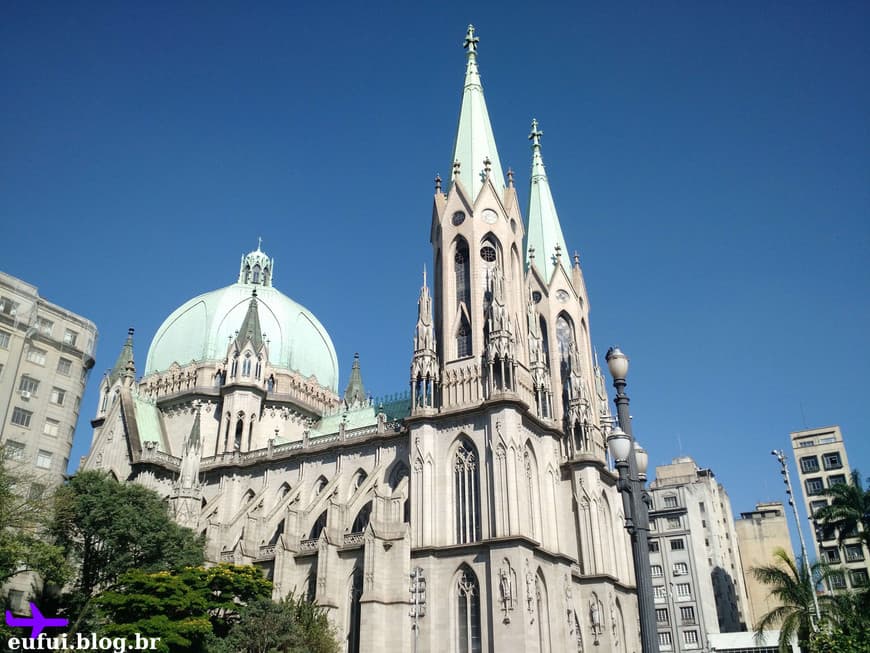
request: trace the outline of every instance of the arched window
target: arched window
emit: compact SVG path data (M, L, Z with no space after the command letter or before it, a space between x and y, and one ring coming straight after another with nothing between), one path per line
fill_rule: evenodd
M327 520L327 515L328 511L323 511L313 525L308 539L315 540L319 539L322 533L326 526Z
M537 462L533 452L527 442L524 452L524 464L528 490L527 495L529 523L532 537L536 537L543 541L543 535L540 522L541 518L540 488Z
M368 502L361 508L354 521L351 527L351 533L361 533L365 531L370 521L370 517L372 509L372 503Z
M251 279L251 270L250 265L246 265L245 268L245 283L250 283Z
M352 480L350 490L351 497L360 488L367 478L367 473L361 469L357 471Z
M317 574L316 561L315 564L308 576L306 586L306 594L305 592L306 599L309 603L313 603L315 601L317 588Z
M327 484L327 480L324 476L320 476L315 483L314 488L314 497L319 496L325 488Z
M454 498L456 543L463 543L473 542L480 539L480 507L479 492L478 459L474 445L467 441L462 441L457 447L454 456Z
M236 377L238 370L238 354L237 352L234 356L231 368L231 377L234 378Z
M463 310L460 320L456 335L457 345L457 357L462 358L472 355L472 334L470 324L466 314Z
M291 488L287 482L283 482L278 491L278 500L282 499L287 496Z
M250 489L246 491L246 492L243 496L242 501L242 505L245 505L251 502L255 496L255 494L253 490Z
M543 355L545 363L549 367L550 363L549 338L547 327L547 322L542 315L540 318L540 330L541 334Z
M409 473L407 465L404 462L400 461L394 465L390 473L388 483L391 491L395 492L402 480L408 477Z
M241 447L243 435L244 425L243 419L241 415L237 421L234 440L234 449L238 451Z
M560 314L557 318L556 327L556 332L558 343L560 359L564 365L569 359L569 354L571 347L574 342L574 329L569 319L564 314Z
M468 246L465 240L460 238L456 241L456 245L454 257L454 272L456 287L456 301L458 306L464 304L468 308L470 305L470 279L469 256Z
M243 362L242 371L242 375L246 377L250 376L251 372L251 355L250 351L245 353L245 358Z
M276 545L280 537L284 530L285 525L285 521L281 519L281 521L276 528L271 539L269 540L268 545L272 546Z
M262 371L262 357L258 355L255 371L255 377L258 381L260 379Z
M549 653L550 649L549 615L546 585L539 569L539 571L535 578L535 591L536 619L538 631L539 646L538 650L542 653Z
M478 583L474 573L469 569L463 569L458 576L456 587L456 653L481 653L481 634L480 595Z
M347 641L347 653L359 653L360 645L361 604L360 600L363 590L363 577L362 570L358 567L353 570L349 583L348 598L348 618Z
M261 269L259 265L255 265L253 269L253 278L252 280L254 284L256 284L260 282L260 275Z

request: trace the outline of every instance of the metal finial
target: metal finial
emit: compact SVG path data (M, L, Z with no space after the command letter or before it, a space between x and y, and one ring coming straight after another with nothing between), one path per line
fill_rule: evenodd
M261 251L262 237L259 237L258 235L258 245L257 250L258 252Z
M474 36L474 29L473 25L469 24L465 40L463 46L467 51L469 57L473 57L476 55L479 39L479 38Z
M488 156L483 160L484 166L484 171L485 175L487 178L490 176L492 163L489 157Z
M424 262L423 269L423 288L427 287L427 269L425 264Z
M557 260L561 260L561 254L562 256L561 250L562 250L561 246L557 243L555 247L555 255L557 259Z
M528 251L529 261L534 260L535 256L535 248L532 246L530 246Z
M458 159L453 162L453 175L454 179L460 176L460 167L461 165L459 160Z
M514 174L513 169L509 167L507 172L508 180L508 186L512 188L513 186L514 188Z
M442 189L442 185L441 187L442 182L441 178L439 174L436 174L435 179L435 191L436 193L440 193Z
M543 132L538 129L538 123L536 119L532 119L532 129L528 139L532 141L533 147L540 147L541 143L540 142Z
M580 259L579 254L575 249L573 256L573 260L575 265L579 267L580 263Z

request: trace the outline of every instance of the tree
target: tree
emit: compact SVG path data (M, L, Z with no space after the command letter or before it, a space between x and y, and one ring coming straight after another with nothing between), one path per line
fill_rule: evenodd
M297 598L293 594L278 602L265 599L250 604L241 610L239 621L232 628L227 639L212 649L215 653L338 653L340 647L324 610L314 604Z
M766 630L776 627L780 628L779 649L781 653L788 653L791 649L791 639L796 635L801 649L807 651L815 619L815 606L813 598L816 593L816 586L828 573L826 567L817 562L810 566L801 558L799 566L784 549L779 548L774 551L774 564L753 568L752 572L756 579L769 586L771 595L778 599L781 605L763 615L756 628L756 632L759 636Z
M22 479L2 463L2 451L0 451L0 586L17 574L29 572L37 573L43 581L59 585L65 582L71 569L66 565L62 550L48 540L47 525L50 509L47 496L31 494L31 483Z
M147 572L176 569L202 564L204 545L202 538L172 521L164 504L155 492L136 484L121 484L107 474L89 470L76 475L56 492L50 532L77 571L69 593L65 598L66 613L78 621L83 617L92 598L100 592L113 586L125 572L135 569ZM77 621L71 629L76 630Z
M868 614L868 592L841 592L830 598L829 607L825 621L820 629L811 636L811 645L810 649L812 653L866 653L870 648L870 618Z
M839 528L839 540L841 541L852 533L857 532L860 526L862 530L860 537L863 543L870 548L870 490L863 487L859 470L854 470L851 475L850 482L836 484L824 490L823 495L831 499L830 504L818 510L814 517L826 528Z
M245 604L268 599L271 593L271 584L256 567L222 564L215 567L193 567L171 572L148 573L138 570L128 572L121 576L115 588L100 595L96 600L104 622L97 627L101 635L132 639L137 632L142 636L160 638L158 650L164 653L197 653L214 650L216 638L225 637L239 617L239 612Z

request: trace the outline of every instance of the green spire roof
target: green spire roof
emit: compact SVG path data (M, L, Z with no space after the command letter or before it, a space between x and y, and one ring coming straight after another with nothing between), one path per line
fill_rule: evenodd
M474 36L474 26L469 25L464 45L467 52L467 62L465 80L458 127L453 156L454 167L456 162L460 163L459 176L466 191L471 194L473 200L481 188L487 166L494 186L499 191L505 188L505 182L482 89L477 63L477 46L479 38ZM488 166L484 161L489 160Z
M525 251L526 263L530 264L529 250L534 247L534 264L548 283L556 267L557 251L567 257L567 248L547 178L541 154L541 137L544 133L539 131L537 121L533 120L529 138L532 142L533 156L532 160L531 183Z
M349 405L364 402L366 398L365 390L362 382L359 358L359 354L355 352L350 378L344 394L344 400Z
M257 306L257 293L256 288L253 291L249 306L236 340L237 346L241 349L249 339L255 350L259 350L263 344L263 339Z
M133 367L133 338L134 330L132 327L128 329L128 335L120 353L109 375L109 383L111 384L121 376L129 366Z

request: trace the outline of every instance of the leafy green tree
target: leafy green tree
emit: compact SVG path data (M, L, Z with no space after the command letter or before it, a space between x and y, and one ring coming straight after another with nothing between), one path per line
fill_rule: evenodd
M72 631L76 630L94 596L117 583L122 574L134 569L149 572L176 569L203 563L203 539L172 521L164 504L155 492L136 484L121 484L108 475L94 471L78 473L56 492L50 533L77 571L69 593L64 597L65 612L74 619Z
M780 628L779 647L780 653L788 653L791 649L791 639L796 635L801 649L807 651L815 619L815 607L813 599L818 582L826 577L828 572L826 567L817 562L809 566L801 558L799 566L784 549L779 548L774 551L774 564L753 568L752 572L755 578L769 587L771 595L780 601L781 605L766 613L757 624L756 631L759 635L769 629Z
M815 519L826 528L838 528L840 542L851 533L857 532L861 526L860 538L870 548L870 489L864 489L859 471L855 469L851 475L850 482L837 484L825 489L823 495L831 500L829 505L815 512Z
M171 572L147 573L138 569L123 574L113 589L105 592L96 599L104 623L97 627L101 635L133 639L135 632L143 636L160 638L159 650L165 653L196 653L214 650L216 639L225 637L235 623L239 621L239 612L246 604L268 599L271 593L271 584L256 567L222 564L215 567L193 567Z
M2 463L2 451L0 451L0 586L17 574L34 571L46 582L60 585L66 581L70 571L61 549L48 540L47 525L50 509L47 497L30 495L31 484L9 469Z
M265 599L249 604L241 612L239 621L233 627L225 641L213 648L213 653L338 653L340 647L324 609L291 595L278 602Z
M829 598L825 619L820 629L811 636L811 645L810 649L812 653L865 653L870 650L870 613L868 613L868 592L840 592Z

